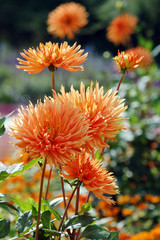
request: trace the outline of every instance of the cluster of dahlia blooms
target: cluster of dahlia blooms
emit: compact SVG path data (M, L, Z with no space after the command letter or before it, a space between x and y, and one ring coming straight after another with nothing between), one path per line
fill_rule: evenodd
M19 159L27 158L31 159L40 158L43 166L42 171L40 189L36 232L35 239L38 240L41 209L41 202L46 163L50 165L50 173L54 167L58 169L61 180L63 197L65 210L58 229L60 231L67 215L68 207L76 190L77 192L75 215L79 214L78 213L79 190L82 183L89 192L86 201L89 202L89 197L91 192L98 198L102 199L108 204L115 203L111 196L118 193L118 188L113 173L108 172L102 165L102 161L96 159L96 151L103 155L104 147L109 148L109 140L116 140L116 136L125 126L123 122L125 118L121 115L127 108L124 103L124 99L120 99L118 92L122 78L121 78L116 92L110 88L106 93L97 81L94 85L92 81L87 88L82 81L80 85L80 90L75 90L72 85L69 92L66 92L64 86L61 86L60 93L56 93L55 86L54 71L60 67L72 72L75 71L83 71L82 63L86 60L87 53L83 54L84 51L75 43L72 47L66 42L60 44L48 42L44 44L40 43L38 48L30 48L21 53L22 59L18 57L19 65L16 67L32 74L40 73L46 66L51 72L53 93L52 97L44 97L44 101L38 99L36 104L31 103L26 107L21 106L18 110L18 115L13 118L10 128L11 136L16 139L13 144L20 150L21 158ZM136 68L141 61L141 57L138 58L134 53L126 53L122 52L114 59L118 66L123 76L126 71ZM63 178L74 181L75 187L66 206ZM71 235L70 239L74 239L76 229L71 232L67 233ZM50 180L49 173L45 201L47 198L48 188ZM78 230L76 239L79 239L80 230Z
M77 33L79 33L82 29L82 28L86 27L89 21L89 14L84 6L79 3L73 2L68 2L59 5L49 13L46 23L48 27L47 28L48 32L55 37L62 39L68 38L69 39L74 39ZM127 12L123 12L111 20L106 28L106 38L116 46L122 45L122 46L128 48L127 52L132 52L139 57L144 56L139 66L146 69L154 62L151 52L147 49L141 46L132 47L132 35L137 33L136 32L137 25L139 21L138 17L132 14ZM86 28L85 33L90 32ZM122 10L122 6L119 6L121 10ZM82 33L83 35L83 30ZM41 48L42 51L42 47Z
M71 86L70 92L66 92L64 87L62 86L59 94L56 93L53 86L53 97L45 97L44 101L38 100L35 106L31 103L25 108L21 107L18 111L18 116L14 117L11 128L11 136L18 140L13 144L20 149L21 154L29 154L30 159L41 157L41 159L46 160L49 164L61 169L61 176L70 179L77 179L85 185L86 189L93 192L98 197L112 203L113 201L108 197L103 196L103 194L114 194L118 193L117 187L114 179L111 173L109 173L102 167L102 163L95 158L95 153L98 148L100 154L105 147L109 147L105 140L116 140L116 135L125 127L123 123L124 117L120 116L127 108L124 104L124 100L119 98L116 91L108 90L105 94L102 86L100 88L98 82L94 85L91 81L90 85L86 90L83 82L80 86L80 91L76 90ZM76 42L73 46L69 46L67 41L60 45L49 42L45 44L40 43L37 49L31 48L20 55L25 59L18 59L19 63L18 68L33 74L41 72L47 66L53 74L56 67L60 67L70 71L82 71L83 67L79 65L86 60L87 54L82 55L84 50L80 50L80 46L76 46Z

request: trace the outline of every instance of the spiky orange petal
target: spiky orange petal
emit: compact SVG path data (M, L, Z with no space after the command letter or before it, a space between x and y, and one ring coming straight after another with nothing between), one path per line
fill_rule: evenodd
M115 202L109 197L102 195L105 194L113 195L118 193L117 187L115 183L115 179L113 177L112 173L107 172L106 169L101 166L103 164L98 160L91 158L91 160L89 154L85 153L82 153L84 154L78 156L75 160L71 161L67 161L67 163L61 168L67 173L61 172L61 176L65 177L65 178L70 180L77 179L78 177L79 181L80 181L84 183L84 185L88 191L92 191L96 197L97 197L104 200L105 201L110 204Z
M60 67L72 72L79 71L83 71L83 66L78 66L86 60L88 54L87 53L83 54L84 50L80 50L81 46L76 44L75 42L73 46L69 46L67 42L61 43L60 47L57 42L55 43L48 42L44 44L40 43L38 48L29 48L27 52L25 49L23 54L22 52L21 55L25 60L18 58L16 59L18 60L20 65L15 66L18 67L16 68L26 71L31 74L36 74L41 72L45 67L49 67L52 66L56 68Z
M57 97L63 101L71 101L75 107L80 106L81 110L86 116L88 120L90 126L91 134L90 132L91 141L87 143L90 149L94 150L94 147L98 148L100 152L105 146L109 147L105 142L103 138L107 138L111 140L115 140L115 136L119 133L120 130L124 129L124 124L119 122L125 118L119 115L127 109L123 102L124 100L119 98L116 91L114 92L110 89L104 94L103 87L99 88L99 84L97 82L95 88L93 88L93 84L91 81L90 88L89 86L85 92L85 85L81 82L80 88L80 92L75 90L72 85L70 93L66 93L63 85L61 88L61 94L56 94L55 92L55 97Z
M19 141L13 143L16 147L20 148L22 153L26 152L30 153L30 159L40 157L44 159L47 158L47 160L52 166L53 162L55 165L60 164L64 164L67 160L75 158L76 154L82 154L82 148L90 138L88 137L88 133L89 125L84 114L80 112L80 108L73 108L72 104L68 102L62 104L58 99L54 101L54 99L45 97L43 104L41 101L37 101L35 108L31 102L25 110L22 106L19 110L18 117L14 117L12 123L10 127L11 135L12 136Z

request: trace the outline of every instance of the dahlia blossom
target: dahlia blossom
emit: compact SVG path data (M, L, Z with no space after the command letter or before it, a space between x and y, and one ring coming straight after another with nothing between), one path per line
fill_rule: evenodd
M27 52L25 49L23 54L22 52L21 55L25 60L18 58L16 59L18 60L20 65L15 66L18 67L16 68L26 71L31 74L35 74L39 73L46 67L48 67L50 71L54 71L56 67L57 68L60 67L72 72L79 71L83 71L83 66L77 66L86 61L87 53L83 55L84 50L80 50L81 46L80 45L76 46L77 45L75 42L73 46L69 46L67 42L62 43L59 48L58 43L54 43L48 42L44 44L40 43L38 48L29 48Z
M105 201L110 204L114 203L114 201L110 197L102 195L105 194L113 195L118 193L117 187L115 183L115 179L113 178L112 173L107 172L106 169L101 166L102 164L101 162L93 158L90 159L90 155L86 153L81 154L83 155L77 155L76 159L72 161L67 161L66 163L62 168L65 172L65 174L62 170L60 175L69 180L78 179L79 179L79 181L84 183L85 188L89 191L93 192L93 193L96 197L101 199Z
M49 98L45 97L44 102L38 101L34 107L31 102L25 110L22 106L18 111L19 112L18 117L14 117L10 126L11 136L20 141L12 143L22 151L20 151L23 155L25 152L29 153L30 159L41 157L42 159L46 159L50 165L55 164L56 168L58 164L64 164L68 160L74 160L77 154L82 154L82 149L90 139L88 135L89 125L84 114L80 110L80 108L73 108L72 104L68 102L64 103L61 102L57 99Z
M77 92L71 85L71 91L67 94L63 86L61 88L61 94L53 94L64 102L68 101L72 102L75 107L80 107L82 112L85 114L89 124L91 132L90 133L91 140L87 144L92 151L95 147L101 152L104 147L109 147L105 140L106 138L110 140L115 140L115 136L119 133L119 131L125 128L123 123L119 122L125 118L119 115L128 108L124 105L124 99L120 99L117 95L117 91L113 92L110 88L104 95L103 87L99 88L99 84L97 82L95 88L93 88L93 84L91 81L90 88L89 86L85 92L85 86L81 81L80 88L80 93L77 89Z
M116 45L123 44L121 45L126 45L130 39L131 33L132 35L135 31L135 28L137 24L138 20L138 18L137 17L127 13L125 13L113 19L110 24L108 28L107 27L107 32L106 36L108 39L110 41Z
M140 63L143 58L142 54L141 56L137 56L136 53L132 52L133 51L127 52L121 52L121 54L118 50L118 56L117 56L114 58L116 65L117 66L119 71L123 74L127 71L132 70L138 67L139 67Z
M143 57L139 64L139 67L146 68L147 68L152 64L154 60L152 56L150 51L145 48L144 48L140 46L135 47L137 48L132 48L125 51L128 54L132 53L131 52L136 55L137 55L137 58L140 58L142 55Z
M87 19L89 14L87 12L85 8L85 7L78 3L73 2L69 2L60 5L55 9L49 13L47 21L48 27L48 32L62 39L64 39L66 37L70 38L68 39L73 39L75 35L75 33L78 33L82 27L83 28L86 24L87 26L88 21Z

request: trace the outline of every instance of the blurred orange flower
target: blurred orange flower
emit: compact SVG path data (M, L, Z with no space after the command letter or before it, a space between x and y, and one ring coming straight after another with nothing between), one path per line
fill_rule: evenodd
M80 181L84 183L84 185L88 191L92 191L96 197L97 197L105 201L110 204L111 204L115 202L111 199L111 197L104 196L103 194L107 194L111 195L119 193L118 192L117 187L115 183L115 179L113 178L112 173L108 173L104 167L103 169L101 165L102 163L101 162L97 160L92 158L90 160L90 155L85 153L81 154L83 155L78 155L76 159L72 161L69 161L61 168L67 173L61 172L61 175L65 178L69 180L77 179L78 177L79 181Z
M125 216L132 216L133 214L133 210L129 208L126 208L122 209L122 215Z
M130 70L132 70L138 67L140 63L143 58L143 56L139 57L133 52L127 52L129 53L124 52L124 51L120 53L118 50L118 57L117 55L114 59L117 66L120 72L123 74L127 71Z
M72 2L68 2L70 3L65 3L60 5L55 9L51 12L49 13L47 21L48 27L48 32L62 39L65 39L63 38L68 37L69 39L73 39L75 34L79 32L81 28L83 28L86 24L87 26L88 21L87 19L89 15L85 8L85 7L78 3Z
M160 239L160 227L156 227L150 231L151 234L154 238L156 240Z
M31 74L35 74L39 73L46 67L48 67L50 71L54 71L56 67L60 67L72 72L79 71L83 71L83 66L77 66L85 61L86 61L87 53L83 55L81 54L85 51L84 50L80 50L81 46L74 43L74 45L70 47L67 42L62 43L59 48L58 43L54 43L48 42L44 44L40 43L38 48L29 48L27 52L25 49L23 54L22 52L21 55L25 60L18 58L16 59L18 60L20 65L15 66L18 67L16 68L26 71Z
M91 151L95 146L100 152L105 146L109 147L108 145L102 137L107 138L111 140L115 140L115 136L119 133L120 130L125 129L124 124L119 122L125 118L119 115L128 108L123 103L124 100L119 98L116 91L114 92L110 89L104 94L103 87L99 88L99 84L97 82L95 88L93 88L93 81L85 92L85 85L81 82L80 88L80 92L75 90L72 85L70 93L66 93L63 85L61 88L61 94L56 95L56 92L54 97L58 96L62 101L66 102L67 100L72 102L75 107L80 106L81 110L86 116L88 120L90 127L91 133L90 135L92 139L87 143Z
M140 195L136 194L130 198L130 203L135 204L137 204L140 200Z
M120 205L122 205L126 203L129 203L130 199L130 196L126 194L127 195L122 195L118 196L117 203Z
M132 15L128 13L125 13L113 19L110 24L108 28L106 29L107 31L106 38L107 36L108 40L112 42L113 44L118 45L120 44L125 45L129 42L130 38L130 35L134 33L135 29L136 26L138 22L138 18L137 17Z
M136 234L129 239L131 240L155 240L155 239L152 235L151 233L144 231L146 232L141 232L137 234Z
M26 110L22 107L18 110L19 112L18 117L14 117L11 123L10 128L11 136L20 141L15 142L13 143L16 147L20 148L22 153L29 152L31 159L39 157L43 159L47 158L48 163L52 165L54 163L57 167L57 163L62 164L67 160L76 158L76 154L82 154L82 148L90 138L88 137L88 133L89 125L84 114L80 110L79 108L73 108L72 104L68 102L64 103L60 102L58 99L48 98L46 97L43 104L41 101L37 101L35 108L31 102Z
M130 234L123 232L124 233L120 233L119 236L119 240L130 240L131 236Z
M136 56L137 54L137 58L140 58L142 55L143 57L140 62L139 65L139 67L147 68L148 67L152 64L154 60L152 56L150 51L140 46L137 46L139 47L129 49L125 52L127 53L131 53L131 52L135 54Z
M146 202L142 203L140 203L137 205L137 209L138 208L142 210L149 208L148 207L148 203L144 203Z

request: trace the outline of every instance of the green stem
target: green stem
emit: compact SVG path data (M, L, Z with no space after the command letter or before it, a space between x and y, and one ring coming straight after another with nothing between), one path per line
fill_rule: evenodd
M119 82L117 88L117 92L118 92L123 78L124 76L124 74L122 74Z
M35 240L38 240L39 228L40 218L41 204L42 193L43 189L44 176L47 160L48 159L45 159L42 172L41 179L40 187L39 198L38 213L37 220L36 231L35 236Z

